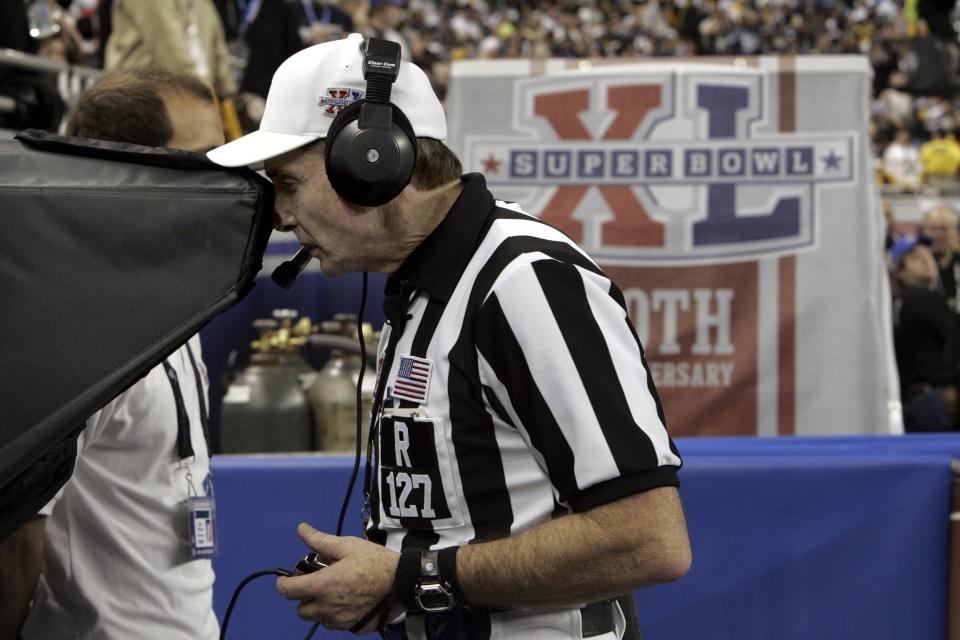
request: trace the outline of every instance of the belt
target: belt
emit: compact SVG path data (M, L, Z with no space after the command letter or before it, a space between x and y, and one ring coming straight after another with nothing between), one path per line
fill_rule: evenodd
M615 617L613 608L616 601L605 601L590 604L580 609L581 617L581 634L583 638L595 637L615 631Z
M616 602L608 600L587 605L580 609L581 617L581 638L589 638L603 635L616 631L614 607ZM470 610L460 608L456 608L448 612L433 614L412 614L416 615L424 615L426 619L425 626L427 637L444 637L455 638L463 636L456 630L472 629L473 624L469 618ZM384 635L389 640L408 640L403 622L387 626ZM430 630L437 627L446 628L445 632L437 633ZM487 614L491 612L484 610Z

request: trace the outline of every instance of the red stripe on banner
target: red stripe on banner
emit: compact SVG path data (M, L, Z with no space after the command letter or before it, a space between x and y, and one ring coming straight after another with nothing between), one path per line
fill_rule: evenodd
M779 91L779 123L781 132L791 132L796 130L796 81L795 60L794 56L782 56L779 61L780 71L778 75Z
M778 334L778 434L783 435L794 435L796 431L796 257L792 255L780 258L778 266L779 280L778 308L779 312ZM796 82L795 59L791 56L780 57L779 90L779 123L781 132L791 132L796 130Z
M796 419L796 329L796 257L791 255L779 259L779 294L778 307L779 311L778 334L778 434L783 435L794 435Z

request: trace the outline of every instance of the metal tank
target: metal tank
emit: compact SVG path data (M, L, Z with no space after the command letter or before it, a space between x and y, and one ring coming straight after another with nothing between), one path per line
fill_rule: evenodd
M310 343L315 346L330 348L330 355L325 365L320 369L308 391L308 395L314 414L314 441L319 450L333 452L354 452L356 447L356 402L357 384L362 364L357 337L356 315L348 314L337 314L333 320L320 323L320 331L310 336ZM375 384L375 372L369 364L376 359L376 337L369 323L364 323L363 335L367 345L368 359L361 390L361 444L365 447L369 426L369 419Z
M224 397L221 411L220 448L221 453L246 453L308 451L313 449L313 431L310 404L305 391L312 383L316 373L298 352L313 329L307 317L294 324L297 314L295 310L281 309L273 312L274 319L261 319L254 321L254 326L259 332L259 338L251 343L253 350L249 364L230 384Z

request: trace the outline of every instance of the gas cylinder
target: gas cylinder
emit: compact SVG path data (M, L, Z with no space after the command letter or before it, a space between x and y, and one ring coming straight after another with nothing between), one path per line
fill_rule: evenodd
M347 362L354 384L359 383L361 370L363 370L363 376L361 392L361 410L363 434L363 442L366 442L366 435L369 428L369 420L376 383L376 373L371 363L375 361L376 355L376 344L380 334L374 334L371 323L363 323L362 332L367 348L368 361L364 364L357 345L357 350L351 350L347 358ZM353 343L357 344L357 316L349 313L343 313L334 315L334 320L340 321L343 327L344 335L348 336Z
M249 365L231 382L224 397L221 413L220 448L223 453L310 451L313 447L313 435L311 411L305 389L312 384L315 372L301 356L299 350L312 330L312 325L307 317L294 324L296 310L280 309L273 312L273 318L256 320L253 324L259 333L259 338L251 343L252 351Z
M308 394L313 409L315 441L319 450L335 452L356 451L356 399L358 378L362 363L357 342L356 317L350 314L337 314L333 320L320 323L320 333L311 337L314 345L331 347L329 359L316 375ZM365 445L369 426L369 416L375 383L375 372L367 366L361 388L361 445ZM367 342L373 335L372 328L365 322L364 335Z

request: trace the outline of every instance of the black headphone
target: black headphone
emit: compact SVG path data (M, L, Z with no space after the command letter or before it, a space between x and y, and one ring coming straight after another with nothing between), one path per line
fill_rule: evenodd
M399 74L401 57L399 43L370 37L364 46L363 75L367 83L365 98L349 105L336 116L328 131L325 152L326 173L332 186L346 201L365 206L379 206L395 198L411 180L417 155L416 138L408 119L398 107L390 102L392 86Z

